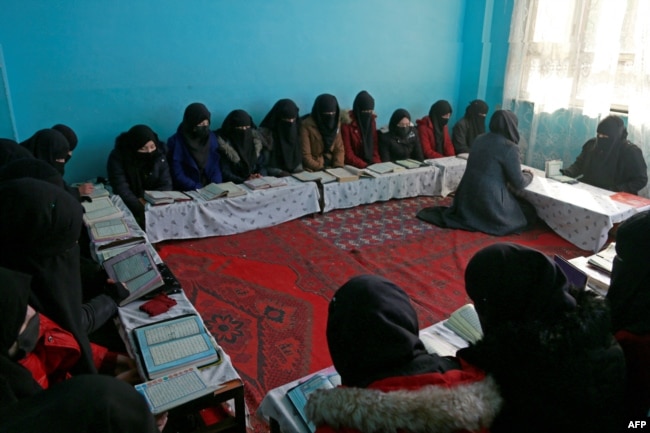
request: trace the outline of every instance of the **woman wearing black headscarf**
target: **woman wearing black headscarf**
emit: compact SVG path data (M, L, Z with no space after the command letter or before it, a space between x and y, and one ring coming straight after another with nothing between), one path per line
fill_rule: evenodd
M465 369L455 359L427 353L418 335L419 327L417 316L406 293L393 283L380 276L362 275L351 279L336 292L329 305L327 328L327 341L335 369L340 374L343 387L311 393L306 411L318 428L318 433L359 431L364 432L395 431L422 432L441 431L450 432L466 429L474 431L488 426L500 408L500 398L494 383L481 372L472 368Z
M381 129L378 133L378 144L381 160L394 162L398 160L410 159L414 159L418 161L423 161L423 155L421 146L417 132L412 123L410 113L404 109L397 109L392 115L388 126Z
M87 326L82 319L82 294L78 240L82 229L82 206L72 196L60 188L44 181L30 178L21 178L0 182L0 196L5 204L0 207L0 265L32 276L32 288L29 302L37 311L41 311L74 335L81 349L81 357L73 371L77 373L96 372L87 334Z
M475 138L485 132L485 122L488 111L488 105L483 101L478 99L471 102L467 107L464 116L454 126L452 130L452 141L456 154L468 153Z
M263 135L266 145L265 152L268 153L267 160L267 171L270 176L285 176L303 171L302 158L302 150L300 140L300 129L301 121L298 107L291 99L279 99L260 124L259 132Z
M442 227L478 231L497 236L502 236L523 230L532 225L536 219L534 208L528 203L516 196L516 192L526 187L532 180L533 174L528 170L521 170L518 142L517 117L511 111L497 110L490 119L490 132L477 138L471 148L466 168L455 195L452 206L448 208L442 207L425 208L418 212L418 218Z
M140 224L144 227L144 194L146 190L168 191L172 189L172 182L168 164L157 135L147 125L135 125L126 132L122 133L116 138L115 147L110 153L107 164L108 177L114 193L120 196Z
M330 94L321 94L315 100L310 115L303 118L300 128L303 163L304 168L310 171L319 171L327 168L344 166L344 147L340 129L340 110L336 97Z
M69 156L69 143L65 136L59 131L52 129L42 129L34 134L34 135L20 144L31 152L33 156L46 162L51 165L63 176L65 172L65 164ZM72 187L65 183L65 189L76 198L79 199L85 195L91 194L93 190L92 184L88 183L83 183L77 188Z
M597 128L597 137L591 139L584 144L581 151L576 160L569 168L562 170L563 174L572 177L582 176L579 181L595 186L612 191L636 194L647 184L647 168L643 154L640 148L627 140L627 130L622 119L617 116L608 116L600 122Z
M204 104L196 102L187 106L184 113L183 120L179 126L176 133L167 140L168 151L167 155L174 188L181 191L187 191L199 189L210 183L222 183L222 178L217 138L210 128L210 113Z
M37 344L34 338L39 328L36 316L29 317L28 305L30 294L30 279L28 275L0 267L0 312L2 310L0 332L0 431L7 433L66 432L89 432L152 433L157 431L155 422L143 398L126 382L105 375L82 375L71 378L44 390L34 379L29 371L17 362L19 355L28 352Z
M27 158L33 159L34 158L31 152L25 147L20 145L13 140L10 139L0 138L0 168L16 159Z
M438 100L431 107L428 115L416 121L419 136L423 151L424 157L428 159L438 158L455 155L454 148L448 130L447 124L452 113L452 108L448 101L444 100Z
M358 168L366 168L368 165L381 162L378 149L378 143L376 123L376 116L374 113L375 102L373 97L366 91L362 91L357 94L353 103L353 107L352 111L344 110L342 118L341 132L344 145L344 156L345 164L351 165Z
M245 110L233 110L225 118L220 129L215 131L219 144L219 151L221 155L221 168L224 181L231 181L235 183L242 183L246 180L267 175L264 149L265 145L263 137L259 132L250 115Z
M611 309L613 331L625 354L628 374L627 404L629 419L643 419L650 411L650 269L647 265L650 261L650 210L636 214L620 224L616 232L616 256L614 260L610 286L606 297Z
M619 431L623 428L622 403L625 375L625 363L621 349L611 335L609 310L604 300L592 292L572 287L557 264L541 252L519 245L503 243L489 246L476 253L468 263L465 274L466 289L476 308L484 334L483 339L468 348L459 350L456 356L494 376L504 400L503 408L490 428L493 433L525 431L530 432L602 433Z

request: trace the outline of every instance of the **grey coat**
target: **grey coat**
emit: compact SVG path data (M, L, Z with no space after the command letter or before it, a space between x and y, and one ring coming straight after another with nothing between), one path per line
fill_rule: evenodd
M511 189L516 191L525 188L532 180L532 174L521 170L519 149L517 145L500 134L490 132L476 138L471 148L466 169L456 193L453 205L442 213L443 222L446 227L478 231L499 236L519 231L527 226L527 220L521 207Z

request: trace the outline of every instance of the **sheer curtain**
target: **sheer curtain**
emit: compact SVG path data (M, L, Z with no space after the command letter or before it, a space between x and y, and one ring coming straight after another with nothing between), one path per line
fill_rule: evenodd
M514 5L510 36L510 45L504 91L504 107L512 110L519 115L525 164L543 169L544 160L561 158L566 166L572 163L586 140L594 136L598 121L611 113L619 115L628 123L629 139L642 148L646 162L650 161L650 18L650 0L518 0ZM647 188L641 192L647 196Z

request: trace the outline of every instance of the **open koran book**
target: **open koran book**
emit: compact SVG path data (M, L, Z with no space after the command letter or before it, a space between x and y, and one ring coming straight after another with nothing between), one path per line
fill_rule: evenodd
M611 274L614 260L616 256L615 242L611 242L608 246L599 252L593 255L588 257L588 264L595 267L600 270L606 272L607 274Z
M114 281L123 283L126 288L129 292L129 296L120 302L119 305L123 306L131 302L164 285L164 281L150 253L146 243L144 244L138 244L118 254L105 260L102 265L109 277Z
M154 206L174 203L175 202L190 201L193 199L191 197L180 191L164 191L148 190L144 192L144 199L149 203Z
M244 184L249 188L253 190L273 188L275 187L286 186L287 184L286 180L284 179L272 176L263 176L263 177L245 180Z
M231 198L241 196L247 194L246 190L231 182L226 182L222 183L211 183L200 189L196 190L200 197L207 201L220 198Z
M307 380L299 384L287 391L287 397L291 402L301 417L303 421L312 433L316 431L316 426L308 420L305 411L305 406L311 393L318 389L327 389L334 388L341 385L341 379L339 374L335 372L328 374L316 374Z
M142 373L149 379L155 379L185 368L193 366L198 367L209 365L220 361L220 356L211 337L206 330L200 318L194 314L190 314L142 326L133 330L133 339L137 348L139 365L143 369Z
M478 315L476 312L473 304L466 304L452 313L448 319L444 321L444 326L445 326L453 331L462 338L470 343L475 343L483 337L483 333Z
M375 163L367 166L367 170L370 170L376 173L381 174L391 173L405 170L404 166L391 162L382 162L380 163Z
M323 184L337 181L336 177L324 171L311 172L305 171L300 172L292 174L293 177L299 180L304 182L311 181L315 181L319 182Z
M91 239L96 242L113 240L130 236L131 232L124 218L119 217L111 219L95 222L89 225L88 229L89 229Z
M395 163L408 169L417 168L424 166L428 166L429 165L425 163L414 159L405 159L403 160L399 160L395 161Z
M209 384L201 375L199 371L196 367L188 367L150 381L135 385L135 389L142 394L150 409L153 414L159 414L213 392L218 388L213 385Z
M103 221L116 218L123 216L123 211L114 204L109 197L101 197L94 199L90 202L85 201L81 203L84 209L83 219L86 224L89 225L99 221Z
M333 176L340 182L347 182L359 180L359 174L353 172L345 168L341 167L331 168L324 170L329 174Z

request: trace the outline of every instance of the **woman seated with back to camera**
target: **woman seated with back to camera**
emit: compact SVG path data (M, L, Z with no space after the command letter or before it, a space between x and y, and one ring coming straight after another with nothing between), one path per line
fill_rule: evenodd
M483 370L496 381L504 401L503 407L490 428L491 433L511 432L544 433L550 432L583 433L607 433L620 431L627 426L623 418L623 395L625 380L625 361L621 348L612 336L609 308L603 298L590 291L572 286L559 266L548 256L531 248L509 243L497 243L482 249L470 259L465 272L466 290L476 309L484 335L476 344L457 352L458 358Z
M107 164L108 177L114 193L120 196L140 225L144 228L144 217L145 205L144 192L148 190L167 191L172 190L172 181L164 150L158 136L147 125L136 125L121 134L116 138L115 145L109 156Z
M262 135L266 143L267 163L267 173L272 176L287 176L293 173L303 172L302 159L302 150L300 140L300 124L299 109L291 99L280 99L271 109L260 124L259 131Z
M613 263L610 286L606 298L611 308L613 333L625 353L628 376L627 383L626 405L628 418L633 420L646 418L650 412L650 271L648 265L650 261L650 211L644 211L633 216L621 223L616 232L616 256Z
M518 195L520 191L532 182L533 173L526 169L522 170L520 163L518 122L515 114L505 110L496 110L489 123L490 132L477 138L471 148L465 171L458 187L451 207L436 206L420 210L416 217L441 227L477 231L497 236L501 236L524 230L532 226L537 221L534 207Z
M267 175L264 147L264 139L253 122L251 117L245 110L234 110L227 115L222 124L221 128L215 131L219 145L219 150L221 157L221 169L224 182L241 183L249 179L258 178Z
M412 123L410 113L404 109L399 109L394 111L390 119L388 126L379 130L378 135L379 151L382 162L394 162L398 160L413 159L419 161L423 161L422 149L417 132Z
M418 318L407 294L399 287L383 277L372 275L362 275L349 280L334 295L329 304L327 323L327 342L334 366L341 377L342 387L326 390L318 390L311 394L306 409L308 416L318 426L317 433L340 432L409 432L413 433L471 431L485 432L501 406L501 399L494 382L481 371L459 362L455 358L429 354L419 336Z

